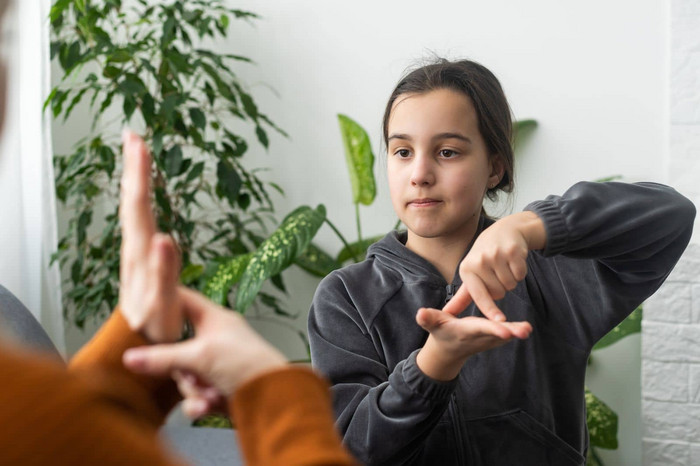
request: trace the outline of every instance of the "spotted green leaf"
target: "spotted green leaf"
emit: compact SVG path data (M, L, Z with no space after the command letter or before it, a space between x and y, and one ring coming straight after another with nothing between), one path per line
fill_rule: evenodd
M618 416L613 410L586 388L585 396L587 415L587 423L589 431L590 441L591 446L609 449L616 449L618 446L617 432L618 428Z
M375 157L372 151L369 138L365 130L357 123L345 115L338 114L338 119L345 150L346 160L350 176L353 195L353 202L368 205L372 204L376 195L376 189L373 171L374 161Z
M324 277L334 270L339 269L342 265L315 244L311 243L302 254L297 257L294 263L312 275L322 278Z
M632 312L627 318L607 334L594 346L593 350L597 350L606 347L631 334L637 333L641 332L642 311L642 307L640 306Z
M216 270L213 275L206 283L203 290L204 294L214 301L222 305L227 305L227 297L230 290L235 284L239 282L254 253L249 253L240 255L222 263Z
M308 246L325 219L326 213L324 205L320 205L315 209L305 206L298 207L286 217L276 231L262 243L254 253L240 281L236 298L236 310L242 313L248 308L255 298L265 280L279 273L290 265Z

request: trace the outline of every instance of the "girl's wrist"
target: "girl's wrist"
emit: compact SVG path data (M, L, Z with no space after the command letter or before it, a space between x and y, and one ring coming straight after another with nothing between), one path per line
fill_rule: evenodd
M536 213L529 211L523 211L512 215L513 220L517 220L516 226L525 239L529 250L540 250L545 248L546 244L546 230L543 221Z
M423 348L421 348L416 357L416 363L421 372L432 379L445 382L450 381L456 378L465 362L467 358L454 358L449 351L440 350L434 343L432 336L429 336Z

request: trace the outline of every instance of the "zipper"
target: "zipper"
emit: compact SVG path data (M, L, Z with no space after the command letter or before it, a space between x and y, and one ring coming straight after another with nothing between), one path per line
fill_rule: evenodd
M446 293L445 304L447 304L452 298L453 297L456 290L456 286L453 284L448 284L446 287Z

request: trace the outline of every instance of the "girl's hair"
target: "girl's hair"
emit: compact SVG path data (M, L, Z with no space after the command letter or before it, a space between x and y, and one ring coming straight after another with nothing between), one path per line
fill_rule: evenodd
M499 189L510 193L513 189L513 178L514 158L512 144L512 127L511 110L499 81L487 68L475 62L467 60L451 61L439 59L435 62L420 67L409 72L399 81L387 103L383 119L383 136L385 147L388 147L388 125L393 105L397 98L404 94L421 94L440 89L449 89L466 95L472 103L476 111L480 133L484 140L490 157L500 156L505 168L503 177L497 185L487 191L487 198L494 200Z

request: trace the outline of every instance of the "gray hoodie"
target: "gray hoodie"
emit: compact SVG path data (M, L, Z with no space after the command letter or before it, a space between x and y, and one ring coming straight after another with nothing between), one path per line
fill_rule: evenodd
M588 442L584 396L585 369L592 346L658 288L670 272L691 238L695 205L669 187L651 183L578 183L561 196L550 196L527 207L543 219L548 236L545 250L529 252L527 277L497 303L510 321L529 321L534 328L530 337L470 357L455 380L441 383L428 377L416 366L416 354L429 336L414 320L420 306L441 308L462 282L457 274L449 285L433 265L405 247L406 233L392 232L369 249L366 261L333 272L319 284L310 312L308 326L313 366L331 380L337 424L350 451L364 464L485 465L584 465ZM462 315L482 315L473 304ZM478 233L493 222L482 218Z

